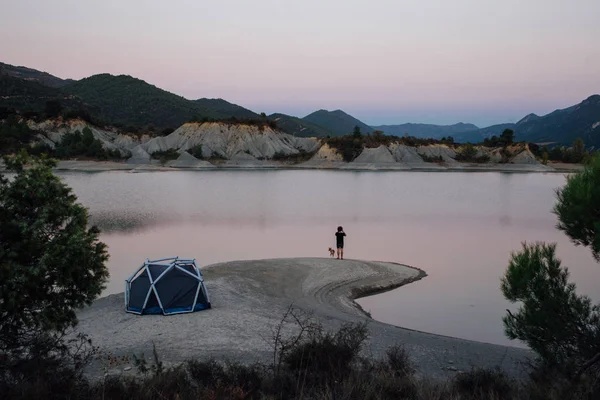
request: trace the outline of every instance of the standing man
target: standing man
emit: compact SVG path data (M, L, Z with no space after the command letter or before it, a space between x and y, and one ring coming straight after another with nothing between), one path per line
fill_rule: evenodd
M335 234L336 238L337 250L337 259L343 259L344 238L346 235L344 231L342 226L338 226L337 231Z

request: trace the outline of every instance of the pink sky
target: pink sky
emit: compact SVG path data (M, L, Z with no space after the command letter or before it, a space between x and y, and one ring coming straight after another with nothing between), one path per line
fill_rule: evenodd
M0 61L40 69L61 77L77 79L99 73L128 74L191 99L203 97L220 97L259 112L280 112L303 116L319 108L342 109L369 124L416 122L442 123L471 122L482 126L494 123L516 121L531 111L542 114L577 103L600 90L600 22L600 1L596 0L393 0L300 0L176 0L103 1L93 0L2 0L0 19Z

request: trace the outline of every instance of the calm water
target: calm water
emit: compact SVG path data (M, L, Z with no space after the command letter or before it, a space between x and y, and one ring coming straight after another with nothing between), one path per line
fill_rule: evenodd
M124 279L145 259L171 256L194 257L203 265L230 260L287 257L328 257L327 249L335 244L334 231L341 224L347 232L345 258L393 261L421 267L430 275L423 280L387 293L358 301L376 319L409 328L488 342L519 345L504 338L501 319L509 305L500 294L499 285L511 251L519 248L522 241L550 241L558 243L558 253L568 267L580 291L599 301L600 270L587 249L573 246L565 235L554 229L556 218L550 211L555 201L554 189L564 184L566 178L560 174L539 174L310 171L228 171L186 172L175 171L131 174L120 172L88 173L61 173L62 177L75 191L82 203L90 209L92 221L103 229L102 240L109 245L111 280L104 294L122 292Z

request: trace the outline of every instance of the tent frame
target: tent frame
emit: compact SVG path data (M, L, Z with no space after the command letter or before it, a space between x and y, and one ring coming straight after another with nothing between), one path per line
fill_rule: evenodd
M204 281L203 276L197 264L195 259L183 259L178 257L170 257L152 260L146 259L142 265L136 269L134 273L129 276L125 281L125 308L126 312L139 315L142 315L144 310L147 306L151 293L155 295L162 311L163 315L170 315L194 312L197 302L198 296L204 285ZM166 312L155 285L166 274L173 269L177 269L193 278L198 280L198 284L191 310L184 311ZM134 279L138 277L142 271L146 272L150 282L150 286L143 305L140 311L131 310L129 306L131 285ZM168 267L154 280L149 269L150 265L155 265ZM195 274L181 267L181 265L190 265L193 267ZM210 306L210 299L207 291L203 290L207 302Z

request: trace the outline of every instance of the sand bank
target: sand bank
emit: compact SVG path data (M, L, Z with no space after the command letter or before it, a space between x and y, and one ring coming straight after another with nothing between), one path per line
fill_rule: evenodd
M118 355L138 354L142 352L150 356L153 342L161 356L167 363L176 363L191 357L202 358L235 359L243 362L268 361L272 359L272 332L291 303L298 309L310 312L329 329L335 329L343 323L369 321L370 336L364 354L380 358L391 345L404 344L422 373L428 376L443 376L476 367L490 367L499 365L512 375L518 376L524 371L520 363L530 354L525 350L452 338L409 330L371 320L352 299L392 289L422 278L426 275L423 271L394 263L314 258L297 258L231 262L213 265L203 269L213 308L209 310L194 313L169 316L139 316L125 313L123 294L113 295L98 300L90 307L79 312L79 330L89 334L97 346Z

